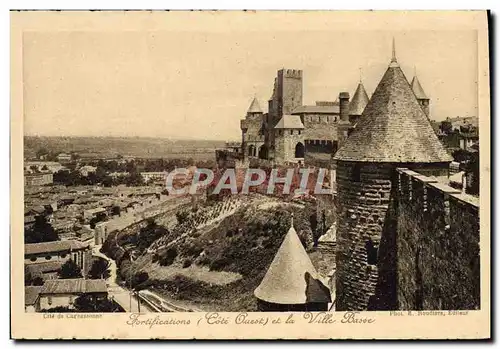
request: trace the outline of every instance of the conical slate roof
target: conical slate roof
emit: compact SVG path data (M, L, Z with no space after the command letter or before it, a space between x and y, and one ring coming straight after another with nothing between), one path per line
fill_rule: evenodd
M364 87L362 83L360 82L350 103L349 104L349 115L361 115L369 101L369 98Z
M252 101L250 106L247 112L248 113L262 113L262 111L260 107L259 103L256 97L254 97L253 101Z
M280 304L331 303L330 291L321 281L295 230L292 225L284 239L281 245L260 285L255 289L254 294L258 299L271 303Z
M417 76L415 75L411 83L411 87L417 99L428 99L419 81Z
M344 144L335 155L335 160L375 162L399 162L422 163L448 162L453 160L438 139L431 125L419 104L411 87L394 57L366 107L358 124Z

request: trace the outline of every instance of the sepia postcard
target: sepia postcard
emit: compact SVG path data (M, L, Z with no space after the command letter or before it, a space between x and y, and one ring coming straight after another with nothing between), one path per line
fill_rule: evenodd
M11 11L11 337L16 339L380 339L491 339L490 158L490 71L487 11Z

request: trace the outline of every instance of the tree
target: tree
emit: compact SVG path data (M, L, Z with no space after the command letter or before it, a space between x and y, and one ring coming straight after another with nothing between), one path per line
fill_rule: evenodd
M30 228L25 230L25 243L35 243L55 241L59 240L58 234L55 231L50 223L48 223L46 216L40 215L35 217L35 221L34 225Z
M138 272L133 276L132 281L132 288L137 289L140 285L149 280L149 275L147 272L141 271L142 272Z
M137 247L141 252L148 248L152 243L161 237L168 234L170 232L166 228L162 226L157 224L154 219L148 219L147 225L139 230L139 235L137 241Z
M32 165L31 164L30 169L32 172L33 173L38 173L39 171L38 167L36 165Z
M98 258L96 259L95 259L88 273L88 278L93 279L108 279L111 273L109 267L109 262L106 260L102 258Z
M176 216L178 224L182 224L187 220L189 213L187 211L181 210L176 212Z
M58 273L59 278L64 279L82 278L81 268L72 260L71 259L64 263L61 267L61 268Z
M440 127L441 131L445 134L449 134L453 132L453 127L451 122L446 120L444 121L442 121Z
M44 281L42 277L38 276L34 278L31 283L34 286L42 286L44 285Z
M123 308L122 308L116 303L108 299L96 299L93 295L89 294L84 294L75 299L73 305L76 312L94 312L98 313L105 312L124 312Z
M128 186L139 186L144 184L144 182L143 178L138 171L135 170L135 171L129 173L129 175L125 177L125 184Z
M36 153L37 160L38 159L40 159L45 156L48 155L49 152L44 148L40 148Z
M160 265L163 266L168 266L172 264L176 258L178 254L178 253L175 247L171 247L166 251L165 255L161 256L159 262Z

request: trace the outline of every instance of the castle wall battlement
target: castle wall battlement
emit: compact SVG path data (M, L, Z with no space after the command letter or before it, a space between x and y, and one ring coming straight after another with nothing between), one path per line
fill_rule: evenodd
M448 186L440 183L435 179L407 169L397 169L396 189L397 213L397 232L396 236L397 256L397 290L398 308L402 310L467 309L479 309L480 303L479 218L479 199Z
M284 69L280 70L285 78L302 78L302 74L303 72L302 70L290 69Z

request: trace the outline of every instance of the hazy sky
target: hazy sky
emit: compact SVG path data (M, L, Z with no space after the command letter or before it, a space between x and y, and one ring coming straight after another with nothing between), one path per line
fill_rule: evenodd
M396 39L397 58L408 80L412 80L415 65L422 86L431 99L431 117L440 120L447 117L477 115L477 33L473 31L414 31L404 32L360 31L261 31L233 32L176 32L168 31L146 32L32 32L24 34L23 65L25 134L38 135L138 136L215 139L240 139L239 121L244 115L255 94L265 112L277 70L283 67L304 70L304 104L312 104L317 100L335 100L341 90L353 94L361 75L367 91L371 95L390 62L392 36Z

